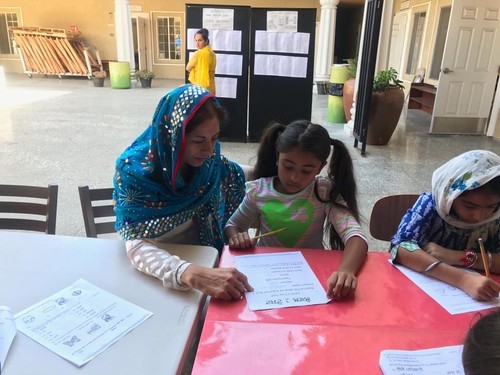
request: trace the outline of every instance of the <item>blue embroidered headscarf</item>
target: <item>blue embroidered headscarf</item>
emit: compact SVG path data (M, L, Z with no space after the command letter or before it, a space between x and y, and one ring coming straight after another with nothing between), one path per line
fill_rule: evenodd
M244 196L244 175L240 166L224 158L220 153L220 145L217 140L212 157L206 159L202 166L192 169L193 175L188 183L184 182L179 172L180 165L185 147L185 128L198 109L208 100L214 100L218 106L220 102L208 91L196 85L185 85L173 90L161 99L157 107L151 124L123 153L117 160L114 181L115 212L117 217L115 227L124 240L159 237L189 220L193 220L200 237L198 242L202 245L213 246L220 250L223 246L223 229L226 222L238 206Z

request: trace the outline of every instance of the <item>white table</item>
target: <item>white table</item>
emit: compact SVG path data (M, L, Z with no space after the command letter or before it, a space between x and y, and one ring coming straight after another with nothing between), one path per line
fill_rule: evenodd
M206 298L198 291L182 292L166 289L160 280L142 273L134 269L126 255L124 242L119 240L99 239L14 232L0 232L0 305L7 305L16 313L61 290L80 278L154 313L154 315L81 368L77 367L21 333L17 333L9 352L2 375L47 374L175 374L181 371ZM217 250L211 247L178 245L168 245L170 252L194 263L208 267L214 267L217 260Z

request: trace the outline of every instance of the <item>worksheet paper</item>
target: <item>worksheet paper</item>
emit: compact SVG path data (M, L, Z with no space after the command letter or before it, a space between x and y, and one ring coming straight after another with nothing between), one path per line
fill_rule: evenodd
M154 314L101 289L84 280L80 279L68 287L57 293L22 311L15 315L18 330L34 340L77 366L81 366L88 362Z
M277 308L323 304L329 302L325 291L314 274L301 252L290 252L244 255L234 257L235 264L239 271L245 274L248 278L250 285L254 288L254 292L246 292L246 297L250 310L261 310Z
M435 374L458 375L464 375L461 356L462 356L463 345L445 347L411 351L401 350L385 350L381 352L379 363L381 369L384 375L408 375Z
M0 374L2 370L5 363L8 352L17 331L14 319L12 312L8 307L4 306L0 306Z
M477 301L475 300L460 289L448 284L407 268L401 265L392 264L397 268L413 282L438 303L452 315L487 309L494 307L500 307L500 300L498 297L491 301Z

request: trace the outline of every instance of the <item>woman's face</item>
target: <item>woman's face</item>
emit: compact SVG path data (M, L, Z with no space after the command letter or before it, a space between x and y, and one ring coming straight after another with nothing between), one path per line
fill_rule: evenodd
M195 45L197 49L200 49L206 46L206 43L203 38L201 34L195 34L194 41L195 41Z
M466 223L471 224L482 222L492 216L499 207L500 203L500 194L486 190L481 190L476 192L472 191L465 195L457 197L452 204L452 210L460 219Z
M280 192L286 194L291 194L298 193L310 184L320 172L325 163L315 157L311 152L303 151L296 147L288 152L283 152L278 154L278 174L279 180L275 187Z
M213 155L215 144L218 138L220 130L218 117L213 117L204 121L185 137L185 148L181 163L181 170L188 166L194 167L198 167L202 166L205 160L209 157Z

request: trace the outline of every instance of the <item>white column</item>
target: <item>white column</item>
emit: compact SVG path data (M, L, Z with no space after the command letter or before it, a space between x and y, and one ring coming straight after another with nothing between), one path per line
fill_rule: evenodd
M378 72L382 70L386 70L390 68L389 66L390 46L392 30L394 0L384 0L381 22L379 40L377 55L376 68L375 72Z
M315 81L329 81L333 59L335 39L335 32L336 20L337 6L340 0L320 0L321 7L321 11L319 31L315 63Z
M130 10L130 0L115 0L115 28L117 52L117 60L130 63L131 71L135 71L135 64L133 48L132 26Z

